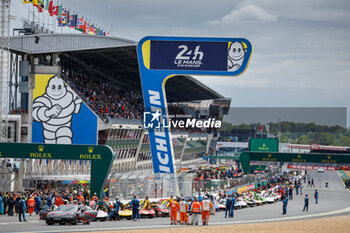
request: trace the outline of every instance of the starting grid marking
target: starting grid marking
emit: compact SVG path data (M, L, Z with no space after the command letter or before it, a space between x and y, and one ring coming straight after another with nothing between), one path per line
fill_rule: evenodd
M350 207L348 207L343 209L332 211L322 213L314 214L303 216L297 216L278 218L267 219L255 220L248 220L232 222L216 222L210 223L209 227L210 226L225 225L242 224L255 223L274 222L294 220L298 220L312 218L316 218L335 215L341 214L345 213L350 212ZM45 232L85 232L104 231L108 231L115 230L113 231L127 230L150 229L159 228L157 229L164 228L170 228L189 227L184 225L183 226L179 225L170 226L168 225L153 225L149 226L137 226L123 227L103 228L85 229L87 228L73 229L75 230L70 229L64 230L63 229L57 230L33 231L38 233ZM28 231L30 232L16 232L19 233L31 233L32 231ZM16 222L20 224L22 223Z

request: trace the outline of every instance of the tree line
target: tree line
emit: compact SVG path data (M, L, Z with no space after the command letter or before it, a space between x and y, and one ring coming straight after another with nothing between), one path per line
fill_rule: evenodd
M293 122L283 121L278 123L272 122L263 125L259 123L251 124L245 124L233 125L227 122L223 122L220 131L245 130L252 130L257 132L257 135L262 134L268 135L270 137L279 137L281 143L307 144L316 143L320 145L346 146L350 146L350 128L345 128L339 125L333 126L320 125L313 123L299 123ZM260 127L263 130L259 131Z

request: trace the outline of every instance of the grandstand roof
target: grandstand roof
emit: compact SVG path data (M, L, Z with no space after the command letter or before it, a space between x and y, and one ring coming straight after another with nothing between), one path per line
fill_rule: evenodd
M113 37L99 36L95 36L84 34L45 34L33 35L17 36L11 37L10 42L10 49L15 52L29 54L37 54L50 53L63 52L76 51L98 49L109 48L113 48L127 46L136 46L137 42L130 40L119 38ZM36 36L40 38L38 42L39 43L35 43Z
M41 34L37 35L17 36L10 38L10 51L21 54L45 54L60 53L62 66L75 64L77 68L81 67L81 71L86 70L99 76L108 77L119 85L129 89L135 89L141 91L140 78L136 50L137 42L130 40L120 38L80 34ZM213 99L223 98L224 97L190 76L181 76L169 79L166 84L167 102L180 102L196 100ZM35 42L36 36L40 38L37 44Z

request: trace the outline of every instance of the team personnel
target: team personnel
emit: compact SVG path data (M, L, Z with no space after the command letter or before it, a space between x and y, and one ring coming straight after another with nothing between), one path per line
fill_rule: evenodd
M177 199L173 199L170 203L171 215L171 225L176 225L177 221L177 213L179 210L179 203L175 200Z
M119 199L119 195L117 198L116 196L116 201L113 205L112 211L111 211L109 215L109 219L110 221L114 219L114 220L116 219L120 220L119 211L120 206L121 208L121 203Z
M168 203L166 207L169 207L171 202L174 200L173 195L172 196L171 194L170 199L167 200L167 204Z
M148 210L152 209L151 208L151 205L149 199L149 198L147 195L144 201L145 205L144 203L143 209Z
M315 204L318 204L318 197L319 195L317 189L316 189L314 194L315 200Z
M234 195L232 195L231 203L230 212L230 217L233 218L234 216L234 207L236 203L236 194Z
M35 203L35 208L34 210L36 214L37 216L40 210L41 200L41 196L40 198L39 193L34 199Z
M288 200L293 200L293 190L292 186L290 186L289 191L289 196Z
M50 195L48 195L46 199L46 203L50 209L52 206L52 199Z
M78 204L79 203L84 203L85 201L84 197L80 194L82 193L79 193L77 197Z
M203 225L208 225L209 219L210 209L213 208L213 204L209 201L207 196L205 196L203 201L201 202L202 212L202 219Z
M132 208L132 219L133 221L137 221L139 214L139 207L140 203L135 194L134 197L131 202L130 205Z
M287 210L288 198L286 197L285 196L282 202L283 202L283 213L281 214L287 214Z
M8 204L8 216L13 216L13 213L15 202L13 197L9 197Z
M30 217L34 211L35 205L35 201L33 196L30 196L29 200L28 198L28 205L29 211Z
M25 202L24 197L23 197L19 199L18 204L18 210L19 222L22 222L21 216L23 215L23 221L26 222L25 214L26 206Z
M179 203L180 219L180 224L183 225L184 221L187 225L189 224L188 219L187 213L188 207L188 205L184 198L183 197Z
M315 187L314 183L314 179L312 177L311 182L311 186L309 187Z
M227 218L227 213L230 218L231 205L232 201L231 199L231 196L230 194L226 200L225 209L225 218Z
M198 222L199 216L201 212L201 204L199 203L197 198L195 197L191 207L192 216L191 225L196 224L194 225L198 225Z
M0 215L4 214L3 213L3 202L2 193L0 193Z
M304 201L304 206L303 211L306 211L304 210L308 211L309 201L308 195L306 194Z

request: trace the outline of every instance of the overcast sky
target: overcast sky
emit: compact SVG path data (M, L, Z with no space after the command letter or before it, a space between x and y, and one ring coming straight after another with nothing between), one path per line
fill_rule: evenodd
M199 78L207 85L224 96L232 98L231 107L348 107L348 127L350 119L350 1L330 0L296 0L292 1L272 0L247 0L243 1L225 0L130 0L73 0L61 0L64 6L95 23L109 30L116 36L129 39L138 40L145 36L152 35L183 36L238 37L246 38L252 43L254 50L250 64L246 72L242 76L233 78L227 77L207 77ZM27 17L26 7L21 0L13 0L11 14L20 18Z

